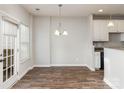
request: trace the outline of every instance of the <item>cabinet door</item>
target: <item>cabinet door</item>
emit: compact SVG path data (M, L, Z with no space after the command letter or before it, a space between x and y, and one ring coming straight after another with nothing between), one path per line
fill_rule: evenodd
M121 36L120 41L124 41L124 33L121 33Z
M111 32L118 32L118 20L111 20L114 24L114 26L112 27L108 27L110 33ZM109 19L108 21L107 25L109 23Z
M107 20L94 20L93 23L93 41L108 41L109 40L108 37L108 33Z
M100 25L100 41L109 41L109 35L108 37L109 33L108 35L108 29L107 25L108 21L106 20L101 20Z
M124 32L124 20L118 20L118 32Z
M100 20L94 20L93 23L93 41L100 41Z

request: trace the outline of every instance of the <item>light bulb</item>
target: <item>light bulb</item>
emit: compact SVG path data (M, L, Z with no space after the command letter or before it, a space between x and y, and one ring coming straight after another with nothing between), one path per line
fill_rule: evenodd
M64 30L63 35L67 36L69 34L67 33L69 32L65 31Z
M60 35L60 33L57 29L54 34L58 36Z
M98 12L103 12L103 9L99 9Z
M113 27L114 25L115 24L111 21L109 21L108 26L109 27Z

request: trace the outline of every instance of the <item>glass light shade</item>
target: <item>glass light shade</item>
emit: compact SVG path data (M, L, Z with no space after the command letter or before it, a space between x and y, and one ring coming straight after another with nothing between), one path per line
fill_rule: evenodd
M59 36L60 34L60 33L57 29L54 33L55 35Z
M111 21L109 21L108 26L109 27L113 27L114 25L115 24Z
M69 34L67 33L69 32L65 31L64 30L63 35L67 36Z

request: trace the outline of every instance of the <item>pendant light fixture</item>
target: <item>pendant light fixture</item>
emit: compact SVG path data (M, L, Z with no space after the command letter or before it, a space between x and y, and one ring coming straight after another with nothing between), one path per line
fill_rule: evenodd
M68 34L68 32L67 31L62 29L61 16L61 9L63 5L61 4L58 5L59 9L59 19L58 26L54 33L55 35L60 36L62 35L67 36Z
M109 24L108 22L108 27L114 27L114 23L113 23L110 15Z

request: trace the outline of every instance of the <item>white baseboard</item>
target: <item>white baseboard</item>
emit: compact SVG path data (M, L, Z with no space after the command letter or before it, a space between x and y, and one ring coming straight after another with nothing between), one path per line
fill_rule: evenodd
M50 65L34 65L34 67L50 67Z
M88 67L91 71L96 71L88 66L89 65L83 64L53 64L51 65L35 65L31 67L30 67L23 73L18 77L18 80L20 80L27 72L35 67L45 67L58 66L84 66Z
M49 65L52 66L86 66L83 64L51 64L53 65Z
M45 67L58 66L85 66L89 68L89 70L94 71L96 70L90 67L86 64L52 64L50 65L34 65L34 67Z
M84 65L87 67L92 71L95 71L95 69L90 67L86 64Z
M119 89L113 85L110 81L104 78L104 82L109 85L112 89Z
M87 65L79 64L54 64L50 65L34 65L34 67L45 67L58 66L85 66Z
M28 68L25 70L25 72L18 76L18 80L19 80L30 70L34 68L34 66L32 66Z
M50 65L34 65L31 67L30 67L23 73L22 73L18 78L19 81L27 72L35 67L45 67L58 66L84 66L88 67L91 71L96 71L94 69L89 67L88 65L84 64L54 64Z

